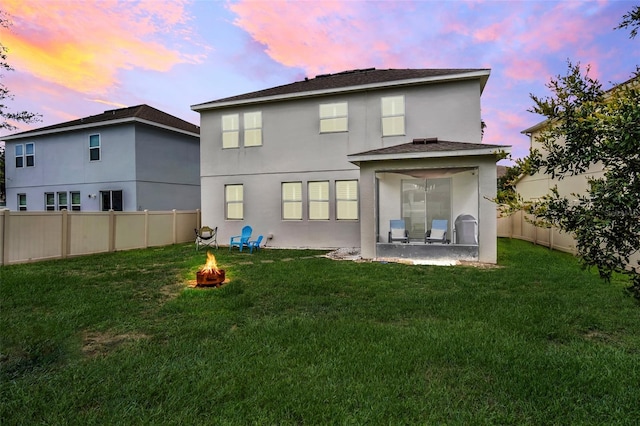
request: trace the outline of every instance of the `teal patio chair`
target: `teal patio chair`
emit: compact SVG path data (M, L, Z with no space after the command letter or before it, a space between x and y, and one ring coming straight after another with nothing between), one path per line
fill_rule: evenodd
M249 241L248 244L249 249L251 254L255 248L257 252L260 248L261 241L263 240L263 235L259 235L257 239L253 241Z
M242 229L241 235L231 237L229 247L229 252L236 245L241 253L244 247L249 247L248 244L251 237L252 230L251 226L246 225Z

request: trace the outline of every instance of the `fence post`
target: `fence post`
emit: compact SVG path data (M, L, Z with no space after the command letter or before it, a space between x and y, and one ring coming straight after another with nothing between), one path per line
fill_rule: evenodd
M175 209L172 210L173 216L173 244L177 244L177 236L178 232L177 227L177 210Z
M2 215L0 226L0 265L5 265L9 263L9 229L10 229L9 225L10 215L9 217L10 209L4 209L0 211Z
M201 211L200 209L196 209L196 229L200 229L202 227L201 220Z
M149 246L149 213L148 209L144 209L144 248L148 248Z
M63 259L67 257L68 253L69 235L68 210L64 209L61 212L61 221L62 219L61 228L61 256Z
M115 213L113 209L109 209L109 220L108 231L109 233L108 238L109 242L108 247L109 252L114 252L115 250L115 243L116 229L115 231L116 226Z

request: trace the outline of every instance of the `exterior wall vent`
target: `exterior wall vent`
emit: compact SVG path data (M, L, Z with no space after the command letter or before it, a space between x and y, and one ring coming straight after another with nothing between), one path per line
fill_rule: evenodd
M439 142L437 137L432 137L434 138L419 138L413 139L412 143L415 145L422 144L431 144Z

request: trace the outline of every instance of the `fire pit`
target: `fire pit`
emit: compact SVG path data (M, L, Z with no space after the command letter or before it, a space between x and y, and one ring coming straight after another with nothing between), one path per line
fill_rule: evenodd
M215 256L208 252L207 253L207 260L204 266L199 269L196 274L196 287L218 287L224 283L225 279L225 270L218 268Z

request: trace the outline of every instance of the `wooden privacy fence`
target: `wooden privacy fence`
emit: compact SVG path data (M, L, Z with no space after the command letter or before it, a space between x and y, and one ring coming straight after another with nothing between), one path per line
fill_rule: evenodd
M194 228L199 228L201 217L200 210L186 211L177 211L105 212L86 212L60 211L22 212L3 210L0 214L0 265L5 265L91 254L166 245L194 241Z

